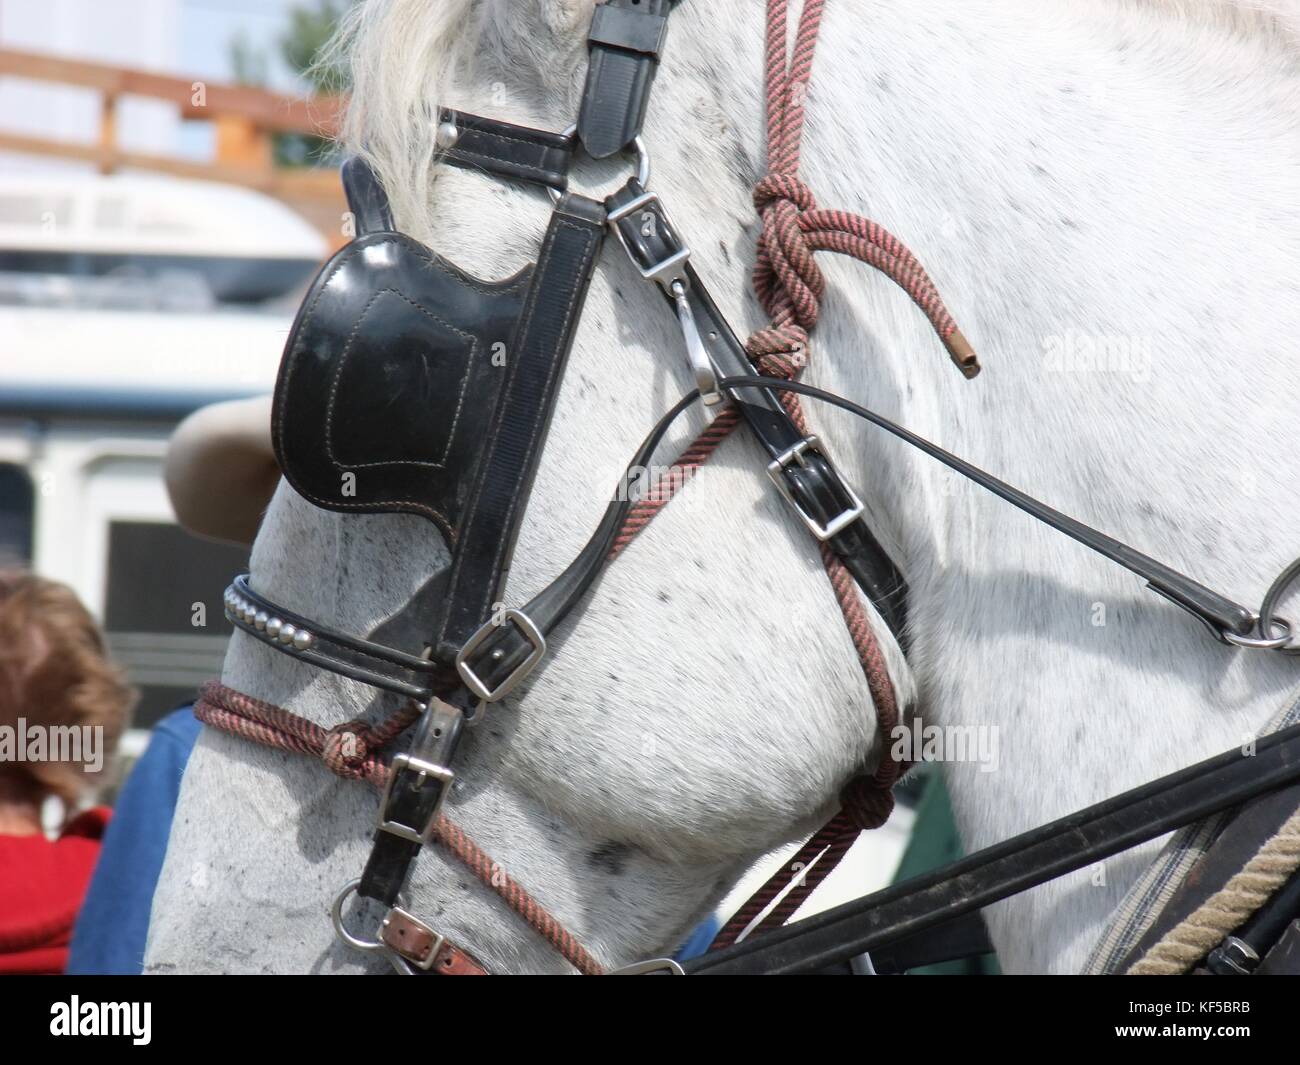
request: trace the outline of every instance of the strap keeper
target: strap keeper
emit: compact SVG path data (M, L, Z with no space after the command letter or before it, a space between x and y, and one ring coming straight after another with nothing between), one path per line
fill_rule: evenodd
M589 46L604 46L649 56L659 59L665 42L668 22L667 15L635 11L600 4L595 10L588 35Z

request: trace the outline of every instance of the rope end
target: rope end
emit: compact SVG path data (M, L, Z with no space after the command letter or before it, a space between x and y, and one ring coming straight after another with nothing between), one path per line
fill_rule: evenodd
M953 362L967 380L972 379L980 373L982 367L974 350L960 330L954 330L949 336L944 339L944 343Z

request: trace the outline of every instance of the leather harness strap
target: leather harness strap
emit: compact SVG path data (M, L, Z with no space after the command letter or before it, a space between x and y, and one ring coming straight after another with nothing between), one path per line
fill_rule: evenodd
M442 160L466 169L479 170L500 178L524 181L559 191L566 189L573 156L574 143L571 137L449 109L439 109L438 141Z
M380 937L385 945L420 970L439 975L467 975L480 976L489 975L486 969L467 952L453 944L398 906L392 910L382 923Z
M541 454L579 314L605 234L605 210L599 202L568 193L557 203L542 245L519 330L504 353L506 377L465 519L459 530L442 625L434 645L434 657L451 665L469 639L487 620L502 589L525 506Z
M678 0L609 0L595 7L588 35L590 55L577 127L578 138L589 155L595 159L608 158L628 148L640 133L667 28L668 17Z

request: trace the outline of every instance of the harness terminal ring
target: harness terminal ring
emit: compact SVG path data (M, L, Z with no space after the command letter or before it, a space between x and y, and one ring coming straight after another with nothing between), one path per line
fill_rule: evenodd
M649 151L642 136L638 135L632 142L637 164L636 179L644 188L648 188L651 176L651 159ZM558 204L565 193L548 185L547 190L554 204ZM577 132L577 123L563 129L561 136L567 138L572 138Z
M1239 636L1227 630L1221 632L1222 638L1234 646L1250 649L1275 650L1290 654L1300 653L1300 646L1291 644L1293 633L1291 623L1284 618L1272 617L1267 624L1275 630L1282 630L1279 635L1271 637L1256 636L1252 637Z

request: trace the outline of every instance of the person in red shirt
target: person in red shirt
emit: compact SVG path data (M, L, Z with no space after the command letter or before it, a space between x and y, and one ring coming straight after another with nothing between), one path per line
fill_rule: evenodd
M95 862L109 811L97 807L71 818L58 838L51 841L42 830L41 810L46 798L57 796L70 811L103 781L136 695L107 657L100 629L72 590L64 585L17 570L0 570L0 973L62 973L72 928Z

